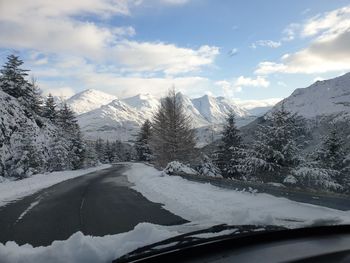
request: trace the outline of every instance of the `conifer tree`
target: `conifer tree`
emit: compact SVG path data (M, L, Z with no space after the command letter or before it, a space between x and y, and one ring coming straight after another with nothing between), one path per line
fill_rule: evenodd
M297 115L289 112L282 106L281 108L271 113L264 124L259 125L255 135L255 140L251 148L250 148L244 161L243 169L252 176L258 177L261 180L281 180L281 176L284 174L288 174L290 170L298 165L300 161L300 147L306 131L303 119Z
M235 123L235 116L233 112L229 112L227 116L222 135L220 142L219 149L216 154L217 156L215 162L224 177L240 177L240 173L238 168L241 162L242 157L243 153L243 149L242 140L237 127Z
M157 165L164 167L170 162L176 160L176 161L189 162L194 151L195 143L195 133L191 125L191 118L185 114L184 107L182 101L178 98L174 89L169 91L168 96L162 99L161 104L153 119L152 124L151 149L154 154Z
M51 92L47 97L44 103L43 110L43 117L47 118L48 119L53 123L56 123L57 119L57 115L58 115L56 107L58 107L57 106L52 95L51 96Z
M150 161L151 159L151 155L152 155L149 143L150 143L151 131L151 122L147 119L142 126L136 140L135 147L137 152L137 156L139 161Z

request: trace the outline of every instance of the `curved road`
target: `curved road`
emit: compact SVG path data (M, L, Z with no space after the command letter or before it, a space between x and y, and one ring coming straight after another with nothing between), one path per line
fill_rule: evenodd
M65 240L77 231L81 231L86 235L100 236L125 232L131 230L140 222L147 222L164 225L182 224L186 221L162 208L161 204L150 202L139 193L129 188L131 185L122 173L127 169L127 165L116 165L110 168L66 181L60 183L0 208L0 242L15 241L19 244L29 243L34 246L49 245L55 240Z

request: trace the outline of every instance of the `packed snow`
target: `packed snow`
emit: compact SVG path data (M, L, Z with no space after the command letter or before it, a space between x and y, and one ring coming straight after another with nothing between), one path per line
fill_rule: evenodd
M168 176L152 167L138 163L130 164L130 168L125 172L129 181L134 184L133 189L139 192L151 201L164 204L164 208L177 215L189 221L196 222L199 224L217 224L221 223L234 224L262 224L283 225L288 227L303 226L322 222L343 223L350 223L350 212L346 212L314 205L296 202L283 198L276 197L267 194L250 192L242 192L220 188L209 184L205 184L189 181L178 176Z
M140 223L131 231L124 233L113 235L109 235L102 237L85 236L80 232L75 233L68 239L64 241L54 241L50 246L44 247L37 247L33 248L30 244L21 245L21 246L12 241L6 242L6 244L0 244L0 255L2 263L45 263L49 262L56 263L76 262L95 263L103 263L110 262L115 259L140 247L150 244L178 235L180 233L174 230L170 230L166 227L156 225L147 223Z
M37 174L30 177L22 180L14 181L7 180L1 183L0 184L0 206L6 205L7 203L18 199L23 197L34 193L42 189L46 188L63 181L84 175L89 173L108 168L111 165L106 164L90 168L71 171L64 171L56 172L41 174Z

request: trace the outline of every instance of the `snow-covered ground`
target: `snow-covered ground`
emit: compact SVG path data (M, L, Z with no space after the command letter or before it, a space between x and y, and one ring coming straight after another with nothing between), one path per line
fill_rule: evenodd
M147 244L151 244L180 234L174 230L170 230L165 227L147 223L140 223L133 230L128 232L114 235L109 235L102 237L85 236L80 232L73 234L68 240L62 241L54 241L50 246L44 247L33 247L28 244L20 246L14 242L10 241L5 244L0 244L0 261L3 263L45 263L49 262L54 263L79 262L90 263L104 263L109 262L123 255Z
M319 206L292 201L285 198L281 198L266 194L245 192L223 189L209 184L205 184L189 181L178 176L168 176L152 167L144 164L136 163L130 164L130 168L125 172L129 181L136 185L132 188L139 192L151 201L164 204L164 208L179 216L194 223L207 225L223 223L232 224L264 224L283 225L289 227L298 227L325 222L342 223L350 223L350 211L346 212Z
M25 179L16 181L8 181L0 182L0 206L2 206L9 202L16 200L23 197L34 193L40 190L51 186L60 182L80 176L110 167L110 165L105 164L100 166L77 170L71 171L65 171L55 172L43 174L37 174Z

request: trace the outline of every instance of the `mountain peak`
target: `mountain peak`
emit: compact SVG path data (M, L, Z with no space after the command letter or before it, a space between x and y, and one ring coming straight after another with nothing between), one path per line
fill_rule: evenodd
M93 110L109 103L118 98L115 96L98 90L92 89L88 89L74 95L70 98L67 101L67 103L72 109L74 111L78 114L80 114Z

